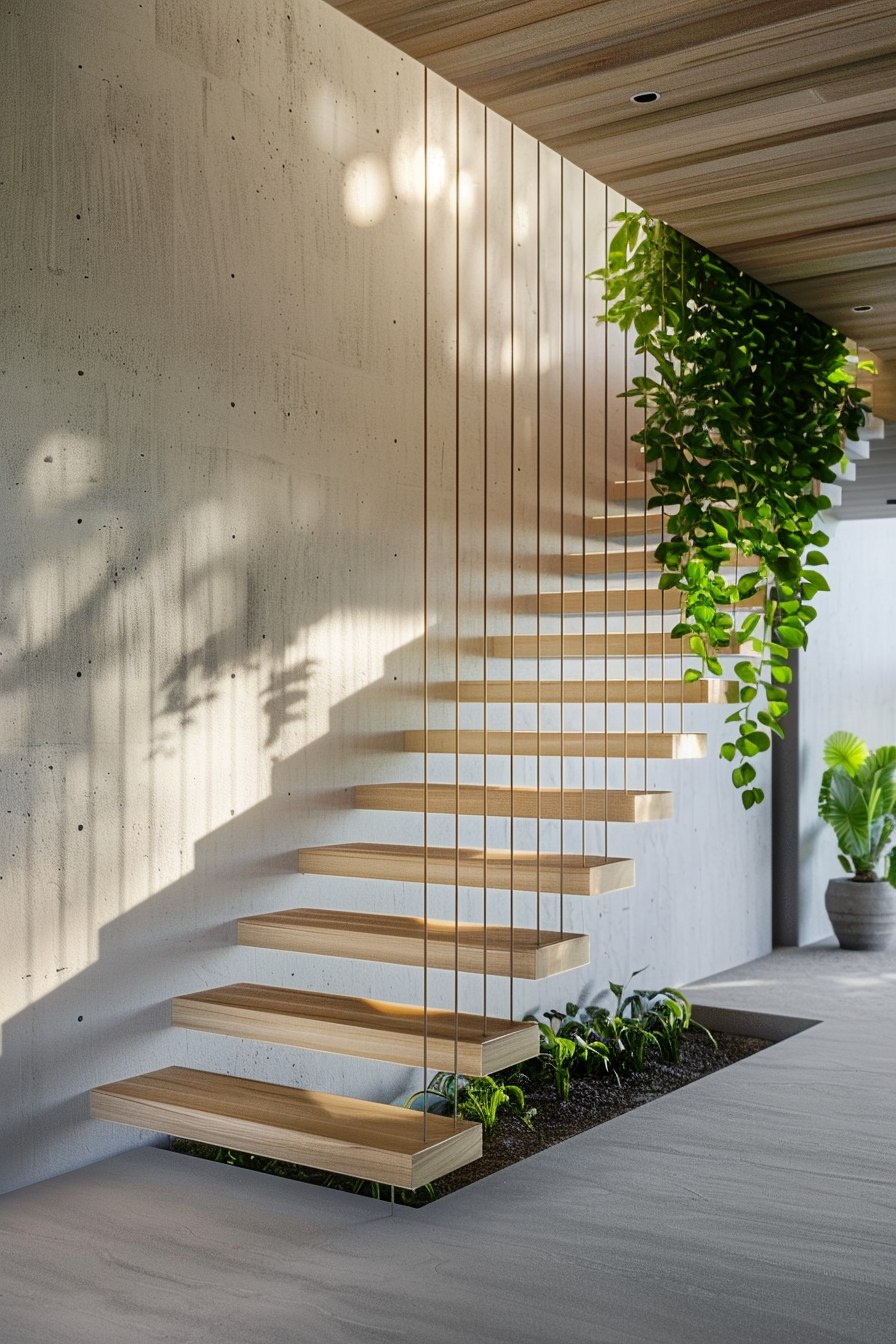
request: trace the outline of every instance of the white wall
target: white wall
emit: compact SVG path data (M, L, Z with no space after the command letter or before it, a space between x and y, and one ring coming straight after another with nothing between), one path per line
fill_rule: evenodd
M280 957L233 946L237 915L302 903L417 911L419 888L296 877L298 845L363 838L419 842L419 818L351 812L349 787L359 782L420 777L420 758L402 758L398 730L421 723L423 219L420 161L424 120L423 70L316 0L2 0L0 58L2 321L0 367L5 515L1 541L0 746L2 753L0 1188L13 1188L150 1138L87 1119L90 1086L173 1062L391 1099L409 1085L408 1071L171 1029L170 995L246 978L419 1002L420 973L374 965ZM686 981L760 954L769 946L768 816L743 814L717 755L720 713L694 710L689 728L711 727L710 760L651 766L651 786L676 788L677 820L650 828L610 828L609 851L638 857L638 888L590 903L567 900L567 926L593 932L591 988L647 962L656 981ZM450 182L430 208L430 453L433 637L448 638L435 673L452 668L454 445L465 444L463 622L481 622L481 443L473 429L483 341L474 328L461 353L469 426L453 433L453 91L433 80L429 136L444 148ZM490 385L490 628L506 628L509 374L509 127L490 117ZM559 324L557 279L534 300L534 231L517 241L517 535L518 591L533 591L533 324ZM572 226L563 264L571 304L601 239L607 201L591 181L588 227ZM483 230L481 111L463 100L473 227ZM543 384L545 509L557 494L557 377ZM542 158L543 250L558 237L559 162ZM578 995L585 977L517 988L516 1011ZM481 311L482 264L474 249L461 260L466 311ZM584 324L567 305L565 348L574 352ZM573 381L567 401L569 439L581 438ZM589 442L603 440L603 407L592 403ZM581 174L564 175L567 205L581 200ZM535 164L533 142L519 136L520 163ZM516 192L531 202L532 176L519 173ZM434 995L447 1002L451 986L434 976Z
M896 524L886 519L847 521L833 524L829 549L831 593L818 596L818 619L810 629L810 644L800 661L800 848L799 937L801 945L831 936L831 928L824 909L824 893L829 878L841 875L833 831L817 818L818 789L823 768L822 749L827 735L839 729L854 731L873 748L896 741Z

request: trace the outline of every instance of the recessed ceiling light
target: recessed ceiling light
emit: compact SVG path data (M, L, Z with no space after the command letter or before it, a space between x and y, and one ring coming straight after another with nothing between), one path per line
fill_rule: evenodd
M867 304L859 304L852 307L852 311L859 314L866 313L873 311L873 305Z
M656 91L642 91L630 96L630 101L636 104L650 104L659 101L661 94Z

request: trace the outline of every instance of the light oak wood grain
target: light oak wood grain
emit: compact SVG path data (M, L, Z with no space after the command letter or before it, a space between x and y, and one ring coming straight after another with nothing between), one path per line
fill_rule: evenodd
M612 187L773 285L796 280L803 264L822 282L816 289L787 288L787 295L885 357L896 356L896 293L881 275L863 293L854 273L874 240L875 268L896 274L896 243L889 232L896 145L892 92L896 63L890 0L722 4L701 0L663 4L559 3L409 5L403 0L343 2L339 7ZM660 102L635 107L629 96L644 89L660 91ZM859 302L872 302L875 312L863 315L850 311Z
M623 589L602 589L573 590L524 595L516 600L515 609L521 613L531 614L580 616L584 613L593 616L625 614L658 613L678 617L681 595L677 590L661 591L654 587L633 586ZM736 605L745 608L763 607L765 603L764 591L760 591L751 596L740 598Z
M635 861L627 858L501 850L428 846L353 843L305 848L298 853L298 871L334 876L454 885L586 896L594 896L634 886Z
M258 984L241 983L178 997L172 1001L172 1023L177 1026L326 1052L420 1066L424 1059L424 1037L428 1068L453 1070L476 1076L506 1068L538 1054L538 1026L490 1016L486 1025L481 1016L440 1009Z
M667 680L614 679L610 680L516 680L463 681L456 687L461 703L506 703L512 701L519 704L623 704L665 703L716 704L736 703L738 695L738 683L710 678L685 684L680 678L673 677ZM447 697L455 688L446 688L443 694Z
M542 565L542 573L560 570L566 574L583 575L626 574L630 576L648 574L648 582L657 580L662 566L649 548L641 548L637 551L627 548L569 554L560 559L556 557ZM732 552L731 558L723 568L730 568L736 564L739 568L746 569L754 567L755 561L741 553L735 556Z
M548 819L582 820L639 823L670 818L673 814L673 793L652 790L647 792L572 788L537 788L529 786L495 786L440 784L430 782L426 787L421 783L398 783L357 786L354 791L355 807L385 810L458 814L503 817L538 817Z
M664 525L662 510L645 511L631 508L623 513L611 513L607 515L597 515L586 519L585 531L587 536L617 538L643 538L647 536L661 537ZM654 548L658 542L653 541Z
M705 734L647 732L609 733L597 732L575 733L488 730L487 736L478 730L431 729L426 736L422 730L411 730L405 733L405 749L414 752L481 754L485 749L489 754L509 756L562 756L599 758L614 757L669 759L695 759L705 756L706 741Z
M490 637L486 644L488 655L498 658L560 658L603 657L684 656L687 660L691 655L680 639L672 639L668 634L638 631L625 633L592 634L580 635L528 635L520 634ZM750 640L744 648L735 644L729 649L717 650L717 656L721 658L730 656L745 658L756 656Z
M412 1189L481 1156L482 1126L437 1115L427 1116L427 1138L423 1140L422 1115L400 1107L187 1068L170 1067L95 1088L91 1093L91 1117L233 1148L276 1159Z
M533 981L590 964L590 942L587 935L535 929L464 923L411 916L303 908L241 918L238 922L238 943L290 952L341 957L444 969L515 977Z

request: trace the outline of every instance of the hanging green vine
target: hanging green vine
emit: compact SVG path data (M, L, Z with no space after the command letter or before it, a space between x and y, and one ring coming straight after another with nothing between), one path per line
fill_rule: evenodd
M671 634L686 641L701 665L684 672L687 682L722 673L719 652L737 647L754 654L734 664L739 684L738 707L726 721L738 725L720 753L735 765L731 775L747 809L764 799L751 759L769 748L773 732L781 737L791 678L790 651L807 645L807 627L816 616L811 600L829 586L821 572L828 535L818 527L818 515L831 504L814 483L833 482L842 454L842 434L854 439L863 421L862 398L847 365L848 348L840 334L647 213L624 212L609 248L607 266L588 276L604 282L605 312L599 319L636 332L635 349L647 357L644 372L624 394L645 411L644 427L634 435L654 471L648 508L666 510L667 536L657 548L661 590L681 590L681 617ZM735 604L758 595L763 605L737 625ZM721 572L737 561L743 567L735 583Z

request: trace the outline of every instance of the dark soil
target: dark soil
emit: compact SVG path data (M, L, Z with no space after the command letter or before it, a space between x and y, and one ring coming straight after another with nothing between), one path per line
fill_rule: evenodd
M503 1112L493 1133L484 1137L482 1157L416 1192L396 1192L401 1203L418 1207L455 1191L568 1138L581 1133L762 1050L772 1043L764 1039L714 1032L715 1047L700 1031L691 1031L684 1037L679 1064L666 1064L657 1057L649 1058L644 1070L616 1081L613 1077L575 1078L568 1101L558 1101L552 1080L533 1079L523 1084L527 1106L537 1109L531 1130L518 1118ZM388 1187L179 1138L171 1138L171 1149L193 1156L244 1166L290 1179L334 1187L386 1200L392 1196Z
M453 1192L555 1144L612 1119L770 1046L770 1041L718 1032L713 1034L717 1049L701 1032L687 1033L678 1064L665 1064L658 1058L649 1059L645 1071L624 1076L618 1083L611 1077L579 1078L574 1081L567 1101L559 1101L552 1080L533 1082L524 1087L527 1105L537 1109L531 1132L517 1116L502 1117L494 1132L483 1139L483 1157L434 1182L435 1198Z

